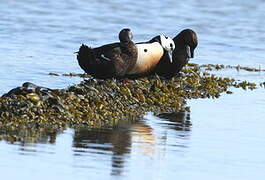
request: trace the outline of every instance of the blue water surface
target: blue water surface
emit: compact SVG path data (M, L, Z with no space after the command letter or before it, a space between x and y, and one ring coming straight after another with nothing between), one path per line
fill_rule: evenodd
M191 108L190 114L179 114L155 116L151 113L147 113L138 123L131 123L122 122L113 129L67 129L54 134L38 132L40 136L37 140L28 133L18 133L17 136L28 137L23 141L12 144L5 133L0 133L4 140L0 141L0 167L1 177L5 179L104 179L151 179L156 180L167 179L263 179L265 175L265 141L264 134L265 124L263 116L265 112L265 92L263 88L252 91L247 91L231 89L234 93L230 95L224 95L217 99L189 100L188 104ZM15 87L20 86L23 82L28 81L52 88L63 88L81 81L81 78L47 75L51 72L62 74L71 72L82 73L74 54L83 42L93 47L108 43L118 41L117 33L126 26L132 29L135 42L146 41L159 34L163 34L173 37L184 28L191 28L197 32L199 39L199 44L195 52L195 57L192 62L202 64L226 64L265 68L264 54L265 44L265 27L264 23L265 15L265 1L261 0L221 0L217 1L197 0L175 1L171 0L159 1L150 0L144 1L114 0L110 1L102 0L87 1L75 0L48 0L44 1L30 0L19 1L15 0L0 0L0 95ZM260 83L265 81L265 74L231 70L218 72L219 75Z

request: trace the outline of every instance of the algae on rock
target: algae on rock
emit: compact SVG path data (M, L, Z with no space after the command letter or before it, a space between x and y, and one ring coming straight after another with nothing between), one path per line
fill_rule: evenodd
M113 126L119 119L128 119L132 121L136 120L147 112L153 112L157 114L166 112L189 111L189 107L186 106L186 99L207 98L218 98L224 92L231 94L229 87L233 87L247 89L256 89L256 84L244 81L242 82L234 79L215 76L206 70L200 70L207 67L191 64L183 69L179 76L174 77L171 79L166 79L156 76L152 76L135 79L114 79L102 80L90 78L86 79L79 84L71 86L65 89L51 89L35 85L31 83L25 83L20 87L13 89L0 98L0 127L8 129L14 129L22 127L53 128L60 128L76 126L87 126L92 127ZM218 66L218 69L224 68ZM71 75L77 75L72 73Z

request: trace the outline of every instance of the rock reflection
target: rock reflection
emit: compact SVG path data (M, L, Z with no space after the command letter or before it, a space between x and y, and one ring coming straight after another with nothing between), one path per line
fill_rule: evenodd
M29 129L31 128L24 128L22 127L14 130L8 129L0 129L0 139L12 144L14 143L18 144L22 146L26 146L31 144L34 143L46 143L53 144L56 142L56 138L58 134L62 133L65 130L63 129L55 129L57 130L50 128L35 128ZM23 147L22 150L23 152Z
M189 147L189 141L191 134L192 122L191 124L190 117L190 113L181 111L180 112L159 114L157 117L159 117L157 124L162 128L162 132L160 132L162 147L163 145L165 149L170 147L174 152L183 152L187 151L185 149Z
M186 112L182 111L184 112L167 113L163 113L158 115L159 118L169 121L167 122L166 122L169 128L179 131L189 131L191 130L191 126L192 124L190 120L190 113Z

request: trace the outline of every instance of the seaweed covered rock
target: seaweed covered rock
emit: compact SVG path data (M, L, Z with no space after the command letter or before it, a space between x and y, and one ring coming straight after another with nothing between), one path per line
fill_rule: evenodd
M187 111L190 109L186 105L186 99L203 98L218 98L222 92L231 93L227 88L232 87L247 89L254 89L257 85L244 81L242 82L229 78L218 77L207 72L201 70L200 66L193 64L188 67L183 69L180 75L171 79L163 79L157 76L146 77L132 80L130 79L118 79L101 80L89 78L76 85L71 86L65 89L51 89L39 86L28 82L17 88L11 90L0 98L0 126L9 129L15 129L19 127L28 127L63 128L69 126L78 126L83 125L93 127L111 126L121 119L125 119L136 120L147 112L160 113L182 111Z

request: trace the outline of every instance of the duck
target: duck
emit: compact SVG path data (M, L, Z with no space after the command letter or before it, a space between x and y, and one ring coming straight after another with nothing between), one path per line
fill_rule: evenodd
M127 77L139 77L149 75L157 65L163 56L166 59L170 62L172 62L172 54L175 47L174 41L170 37L162 35L159 35L146 42L136 43L136 46L138 51L138 55L137 60L135 64L131 70L127 72Z
M120 42L113 43L94 48L89 47L86 45L82 44L79 49L77 53L77 59L80 66L86 73L91 75L96 78L104 79L109 78L116 78L123 77L126 73L131 71L135 64L137 60L138 54L137 48L135 44L132 40L133 36L132 32L129 28L125 28L120 31L118 35Z
M83 44L82 44L77 53L78 62L81 68L87 73L91 75L96 78L106 79L109 78L131 78L140 77L150 74L156 66L161 58L164 57L168 59L172 63L172 54L175 47L174 41L169 36L159 35L146 42L134 43L132 41L133 34L130 29L127 28L120 31L119 35L120 43L115 43L104 45L100 47L96 48L91 48Z
M192 29L185 29L180 32L180 33L176 35L173 39L175 46L175 47L172 54L172 60L169 61L169 57L164 54L157 64L156 66L151 73L154 74L165 77L166 78L171 78L179 73L184 66L189 62L190 58L194 58L194 51L198 44L198 40L197 35Z

